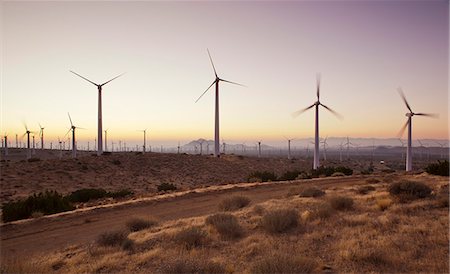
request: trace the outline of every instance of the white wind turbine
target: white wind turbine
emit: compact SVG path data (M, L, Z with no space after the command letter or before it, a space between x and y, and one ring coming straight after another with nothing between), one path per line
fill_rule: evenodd
M28 129L26 124L24 122L24 126L26 130L26 131L22 136L22 137L26 135L27 135L27 159L30 159L31 157L30 139L30 133L35 133L33 132L32 132Z
M315 133L314 152L314 156L313 169L317 169L320 165L319 160L319 106L322 106L333 114L340 119L342 119L342 116L327 106L321 103L320 100L320 75L317 75L317 101L310 106L293 113L292 116L295 117L312 108L315 107Z
M290 161L291 157L291 141L296 140L294 139L288 139L288 138L284 136L284 137L288 142L288 158Z
M258 158L261 158L261 141L259 141L257 142L258 146Z
M113 80L123 75L124 73L121 74L107 81L102 84L98 84L78 74L73 71L69 71L76 75L89 82L97 86L98 92L98 136L97 140L98 142L97 149L98 147L97 154L97 155L101 155L103 153L103 149L102 140L103 142L102 133L102 96L101 98L102 87Z
M41 150L44 150L44 130L45 128L40 125L42 124L39 124L40 129L39 133L41 140Z
M75 158L77 157L77 148L75 132L76 129L83 129L85 128L76 127L72 122L70 114L68 112L68 115L71 125L70 129L67 132L65 136L71 131L72 131L72 157Z
M245 86L244 85L226 80L219 78L212 60L209 50L207 50L214 72L215 76L215 80L212 83L204 92L195 102L198 102L203 95L214 85L215 85L215 136L214 140L215 144L214 149L214 156L216 157L220 157L220 146L219 141L220 143L219 132L219 83L220 81L229 83L241 86Z
M4 155L5 157L8 156L8 135L9 134L5 133L4 138L4 143L5 141L4 146Z
M107 144L107 135L109 128L104 131L105 135L105 151L108 151ZM89 146L89 141L88 143L88 148Z
M144 137L143 144L143 153L147 152L146 151L146 133L147 129L143 129L145 130L139 130L137 131L143 132L143 139Z
M405 114L407 118L406 122L399 132L399 137L401 138L407 126L408 128L407 150L406 155L406 171L411 171L412 169L412 117L415 116L437 117L437 115L435 114L419 113L414 113L406 99L406 98L401 88L398 88L398 91L406 106L409 111L409 112Z
M323 156L325 161L327 160L326 153L326 149L328 145L327 141L328 135L323 141L319 141L322 143L323 147Z

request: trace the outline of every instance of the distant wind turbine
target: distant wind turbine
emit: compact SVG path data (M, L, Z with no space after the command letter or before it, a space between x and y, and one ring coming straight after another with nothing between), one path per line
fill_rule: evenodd
M143 153L147 152L146 151L146 133L147 129L143 129L145 130L139 130L137 131L143 132L143 139L144 137L143 144Z
M76 139L75 130L78 129L83 129L85 128L76 127L73 123L71 119L71 117L69 113L68 114L69 120L71 125L70 129L67 131L66 136L71 130L72 132L72 157L75 158L77 157L77 148Z
M315 107L315 133L314 152L314 156L313 169L317 169L320 165L319 160L319 106L323 107L342 120L342 116L335 111L320 102L320 75L317 75L317 101L310 106L293 113L292 116L295 117L312 108Z
M31 157L30 139L30 133L35 133L33 132L32 132L28 129L26 124L24 124L24 126L26 130L26 131L22 136L22 137L26 135L27 135L27 159L30 159Z
M328 145L327 140L328 136L322 141L321 142L323 145L323 154L325 162L327 160L326 155L326 149Z
M109 128L104 131L105 133L105 151L108 151L107 144L107 135Z
M288 138L284 136L284 137L288 142L288 158L290 161L291 157L291 141L296 140L294 139L288 139Z
M437 115L436 114L418 113L414 113L406 99L406 98L401 88L399 88L398 91L407 108L409 112L405 114L407 118L406 122L399 132L399 137L401 137L405 130L407 126L408 128L407 153L406 156L406 171L411 171L412 169L412 117L416 115L419 116L431 117L435 117L436 119Z
M42 124L39 124L40 129L39 133L41 140L41 150L44 150L44 130L45 128L40 125Z
M8 136L5 132L4 139L4 143L5 141L4 146L4 155L5 157L8 156Z
M80 75L73 71L70 71L70 72L91 83L96 86L97 86L98 92L98 136L97 140L98 142L97 149L98 147L97 154L97 155L101 155L103 153L103 149L102 140L103 142L102 133L102 96L101 98L102 87L108 83L119 77L123 75L124 73L121 74L107 81L102 84L98 84Z
M261 141L259 141L257 142L258 146L258 158L261 158Z
M215 80L212 83L201 95L195 102L198 102L209 89L214 85L216 90L215 93L215 137L214 142L215 140L214 152L214 156L216 157L220 157L220 146L219 141L220 143L219 132L219 83L220 81L229 83L241 86L245 86L244 85L226 80L222 79L218 76L210 54L209 50L207 50L214 72L215 76Z

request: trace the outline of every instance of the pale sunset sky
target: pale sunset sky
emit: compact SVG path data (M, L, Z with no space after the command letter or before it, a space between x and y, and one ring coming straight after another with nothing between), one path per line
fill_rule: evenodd
M215 79L206 48L210 51L220 78L247 85L243 87L223 83L220 88L220 111L221 137L232 142L261 139L269 141L283 140L283 136L305 138L314 136L314 110L308 111L293 120L290 113L315 103L316 73L322 73L321 101L344 116L342 122L322 108L320 114L320 136L344 136L374 138L394 138L406 120L406 109L396 89L402 87L414 112L439 113L439 119L413 117L413 138L448 139L449 35L449 1L319 1L259 2L247 1L225 2L93 2L59 1L38 2L1 1L1 134L7 133L11 136L24 134L23 121L34 131L38 131L38 122L45 126L47 139L54 139L65 134L70 124L66 112L71 114L74 125L88 129L77 131L79 141L95 139L97 128L97 87L68 72L73 70L93 81L102 83L121 73L127 73L103 87L103 129L109 128L109 138L133 141L142 139L138 129L149 128L148 141L169 144L201 138L214 139L214 90L210 90L198 103L194 102Z

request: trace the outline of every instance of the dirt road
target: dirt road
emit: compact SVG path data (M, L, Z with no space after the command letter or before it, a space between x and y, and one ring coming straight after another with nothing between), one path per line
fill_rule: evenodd
M365 180L361 176L360 177L329 178L299 181L290 183L273 183L248 187L241 187L207 192L191 193L176 197L170 197L156 201L144 201L105 208L100 208L60 215L56 217L42 218L11 224L5 224L1 226L1 258L5 259L20 255L21 258L40 253L45 253L60 249L72 244L85 244L91 242L101 233L124 228L126 221L132 217L143 217L154 216L162 221L206 215L217 211L217 204L224 198L233 194L240 194L249 197L254 205L267 200L285 197L290 187L300 185L312 185L324 187L337 185L342 186L364 184Z

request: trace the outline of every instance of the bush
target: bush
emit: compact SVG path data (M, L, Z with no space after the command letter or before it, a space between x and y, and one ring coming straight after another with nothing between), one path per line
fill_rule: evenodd
M353 170L350 168L342 166L339 166L335 168L335 172L340 172L347 176L349 176L353 174Z
M175 235L174 240L179 244L189 249L195 247L201 246L204 242L206 238L206 234L200 227L192 226L194 227L185 228L180 231Z
M251 269L251 273L311 273L315 271L317 267L317 263L313 260L308 258L297 256L293 256L290 254L285 253L281 254L270 254L264 258L254 263Z
M331 207L336 210L349 210L353 208L353 203L354 205L353 199L349 197L340 196L336 196L331 198L330 198L329 202L330 202Z
M298 176L303 172L294 170L295 171L287 171L283 174L280 176L278 180L283 181L295 180L299 177Z
M108 192L107 195L109 197L115 198L113 199L125 197L133 194L133 192L127 189L122 189L118 191Z
M392 203L392 200L387 198L380 198L376 200L376 204L378 208L382 211L384 211L390 207Z
M224 213L219 213L207 217L205 221L207 225L213 226L222 237L228 239L232 239L241 237L243 233L243 230L235 216L230 214Z
M318 205L317 205L313 211L311 212L310 217L312 219L326 219L332 216L334 212L334 210L329 203L322 203Z
M134 232L149 228L157 224L158 223L154 220L137 218L134 218L127 221L126 225L131 232Z
M330 176L333 177L343 177L346 175L344 173L340 172L335 172Z
M219 263L210 261L202 258L196 258L192 256L178 256L173 259L169 259L168 263L163 264L162 269L162 273L171 273L175 274L184 273L198 273L221 274L227 272L224 266Z
M110 232L106 232L99 235L97 239L97 244L101 246L112 246L110 247L117 246L122 246L125 242L127 238L128 240L126 233L123 231L112 231Z
M320 197L325 195L325 192L315 187L309 187L305 189L300 193L300 197Z
M116 159L111 162L115 165L121 165L121 164L120 160L119 160Z
M430 174L444 176L449 176L449 161L447 160L442 161L442 162L438 160L438 163L433 163L428 165L425 169L426 172Z
M106 190L100 188L98 189L83 189L77 190L68 195L68 199L72 202L76 203L83 202L87 202L90 200L103 198L108 196L108 194Z
M250 199L244 196L231 196L233 197L226 198L219 203L219 210L226 211L234 211L247 206L250 203Z
M159 192L162 191L172 191L177 189L177 188L174 184L170 183L162 183L159 185L157 185L157 188Z
M353 174L353 170L349 168L341 166L335 167L329 167L321 166L315 170L311 170L311 173L312 177L317 177L324 176L328 177L331 176L336 173L341 173L347 176L351 175Z
M424 184L425 183L404 180L402 181L391 184L388 188L389 193L393 196L397 198L400 202L404 202L417 199L429 197L432 191L431 188Z
M40 158L33 157L33 158L28 159L28 162L36 162L40 161Z
M9 202L2 206L2 218L4 222L8 222L22 219L29 218L35 212L40 212L45 215L53 214L61 212L73 210L74 208L68 199L64 197L55 191L46 191L38 194L34 194L23 200L13 202Z
M277 175L276 177L275 173L267 171L256 171L249 175L248 179L249 183L251 180L256 178L257 179L262 182L272 181L276 181L277 179Z
M362 195L364 195L370 192L375 190L375 187L374 187L370 185L364 185L366 186L361 186L357 188L356 192Z
M265 214L262 219L262 227L267 231L271 233L282 233L287 231L290 229L298 226L298 211L291 209L282 209L270 211Z

